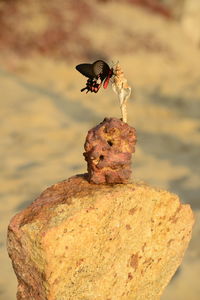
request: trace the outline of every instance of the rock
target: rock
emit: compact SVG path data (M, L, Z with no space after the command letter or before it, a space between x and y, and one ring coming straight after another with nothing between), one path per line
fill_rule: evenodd
M85 143L85 151L84 155L87 162L88 175L89 181L97 184L108 183L127 183L130 178L131 174L131 161L132 155L135 151L136 135L135 129L131 127L126 123L116 118L105 118L100 124L90 130L89 130Z
M129 300L157 300L180 264L185 250L191 237L191 233L194 217L189 205L182 205L177 196L166 191L153 188L146 185L133 183L112 185L102 185L90 184L85 176L79 175L54 185L43 192L40 197L26 209L19 213L11 220L8 230L8 249L18 281L17 299L24 300L84 300Z

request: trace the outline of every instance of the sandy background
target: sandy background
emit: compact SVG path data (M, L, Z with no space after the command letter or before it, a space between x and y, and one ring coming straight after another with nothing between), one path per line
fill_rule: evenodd
M6 232L9 221L13 215L28 205L48 186L75 174L86 172L86 164L83 158L83 145L87 131L107 117L121 117L117 99L110 86L107 90L100 90L96 95L79 93L86 81L75 69L76 64L84 62L92 62L98 59L105 59L111 66L113 61L120 61L133 92L128 105L128 123L137 129L138 141L133 162L133 179L137 181L141 180L158 187L167 189L179 195L183 202L190 203L196 214L196 223L192 240L182 265L163 295L162 300L198 300L200 293L199 279L200 275L200 149L200 54L198 28L198 9L192 9L181 1L162 1L168 6L159 6L157 1L152 1L156 6L149 5L147 1L141 1L143 6L135 5L133 1L50 1L46 4L31 0L21 1L8 0L0 2L0 131L0 171L1 176L0 185L0 300L15 300L16 281L6 250Z

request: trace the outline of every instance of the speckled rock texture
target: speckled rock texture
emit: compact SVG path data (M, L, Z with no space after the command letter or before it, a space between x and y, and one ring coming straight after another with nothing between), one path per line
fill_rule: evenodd
M125 123L119 119L115 118L105 118L100 124L90 130L89 130L85 143L85 151L84 155L87 162L87 166L89 177L89 181L93 183L99 184L106 183L127 183L130 178L131 174L131 161L132 155L135 151L136 136L136 132L134 128Z
M185 250L191 237L191 232L194 219L189 205L182 205L177 196L166 191L155 189L144 184L135 183L111 185L102 185L90 184L85 175L79 175L54 185L43 192L40 197L26 209L19 213L11 220L8 231L8 250L19 282L17 296L18 300L115 300L157 300L180 264Z

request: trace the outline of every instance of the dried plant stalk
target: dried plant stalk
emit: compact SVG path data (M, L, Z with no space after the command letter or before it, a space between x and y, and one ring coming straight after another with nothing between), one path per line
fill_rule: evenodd
M131 92L131 87L128 85L127 80L124 76L124 72L118 62L114 67L113 70L114 77L112 87L114 92L118 95L122 117L123 122L127 123L127 100L129 99Z

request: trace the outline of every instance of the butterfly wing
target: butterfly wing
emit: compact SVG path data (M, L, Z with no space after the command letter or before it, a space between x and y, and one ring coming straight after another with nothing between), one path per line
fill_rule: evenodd
M103 80L107 77L108 73L109 75L110 67L108 65L108 64L101 60L97 60L99 61L94 62L92 66L93 66L93 71L96 77L100 77L102 81Z
M96 78L96 76L93 70L93 66L92 64L88 64L82 63L84 64L80 64L76 66L76 71L77 69L80 73L88 78L93 79L95 76Z
M113 69L112 67L109 71L109 72L106 78L105 79L103 86L105 89L106 89L109 83L110 79L113 75Z

